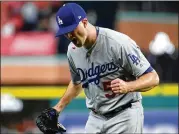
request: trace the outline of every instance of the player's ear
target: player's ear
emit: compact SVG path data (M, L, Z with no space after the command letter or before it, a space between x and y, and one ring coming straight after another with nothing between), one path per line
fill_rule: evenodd
M83 24L85 28L87 27L88 19L86 18L85 17L82 21Z

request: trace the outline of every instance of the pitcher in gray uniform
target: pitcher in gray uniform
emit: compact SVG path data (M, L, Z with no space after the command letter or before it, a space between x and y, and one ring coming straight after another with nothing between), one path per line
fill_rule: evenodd
M59 30L55 37L63 35L72 42L69 45L67 54L71 75L71 81L64 95L60 100L53 108L60 113L70 101L75 98L83 88L86 96L86 107L91 110L85 129L85 133L142 133L144 117L143 112L141 92L149 91L151 89L159 83L159 78L157 74L150 64L145 58L136 42L126 35L122 33L106 28L94 26L88 22L85 12L82 7L74 3L69 3L62 6L56 14L56 20L59 27Z

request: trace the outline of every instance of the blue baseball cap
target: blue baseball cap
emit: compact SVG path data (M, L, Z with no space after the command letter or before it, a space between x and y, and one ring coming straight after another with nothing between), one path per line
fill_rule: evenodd
M68 4L64 4L58 11L56 15L56 21L58 25L59 29L57 33L56 32L56 37L60 36L72 31L77 27L79 23L82 19L86 18L86 13L83 8L79 5L75 3L66 3Z

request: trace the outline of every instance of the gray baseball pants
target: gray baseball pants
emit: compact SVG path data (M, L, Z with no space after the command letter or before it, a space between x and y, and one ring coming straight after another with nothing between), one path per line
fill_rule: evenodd
M132 106L120 112L115 116L109 119L106 119L106 118L96 114L95 113L91 111L89 115L88 120L85 127L85 132L88 133L102 134L107 133L115 133L117 134L126 133L130 134L135 133L141 134L143 131L143 125L144 119L143 108L141 102L137 101L139 102L136 102L132 103Z

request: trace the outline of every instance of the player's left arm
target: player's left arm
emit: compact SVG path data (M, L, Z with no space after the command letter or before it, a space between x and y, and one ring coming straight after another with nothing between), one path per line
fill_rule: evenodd
M144 92L149 90L153 88L159 84L159 77L156 71L153 70L153 71L146 73L140 76L137 80L133 81L127 82L127 84L129 87L129 91L130 91L134 92L132 91Z
M123 93L134 92L144 92L148 91L153 88L159 84L159 78L158 74L154 71L152 71L147 73L146 73L142 75L136 80L127 82L122 80L118 78L116 79L111 82L111 87L114 93L125 94Z
M118 78L112 81L111 82L111 88L114 93L118 93L137 92L143 92L147 91L151 89L159 84L159 77L157 73L152 67L141 51L139 47L134 41L130 39L128 41L127 39L122 41L124 41L124 44L122 45L119 44L115 50L119 50L117 52L117 56L119 60L120 65L129 73L137 78L136 80L130 81L125 81Z

